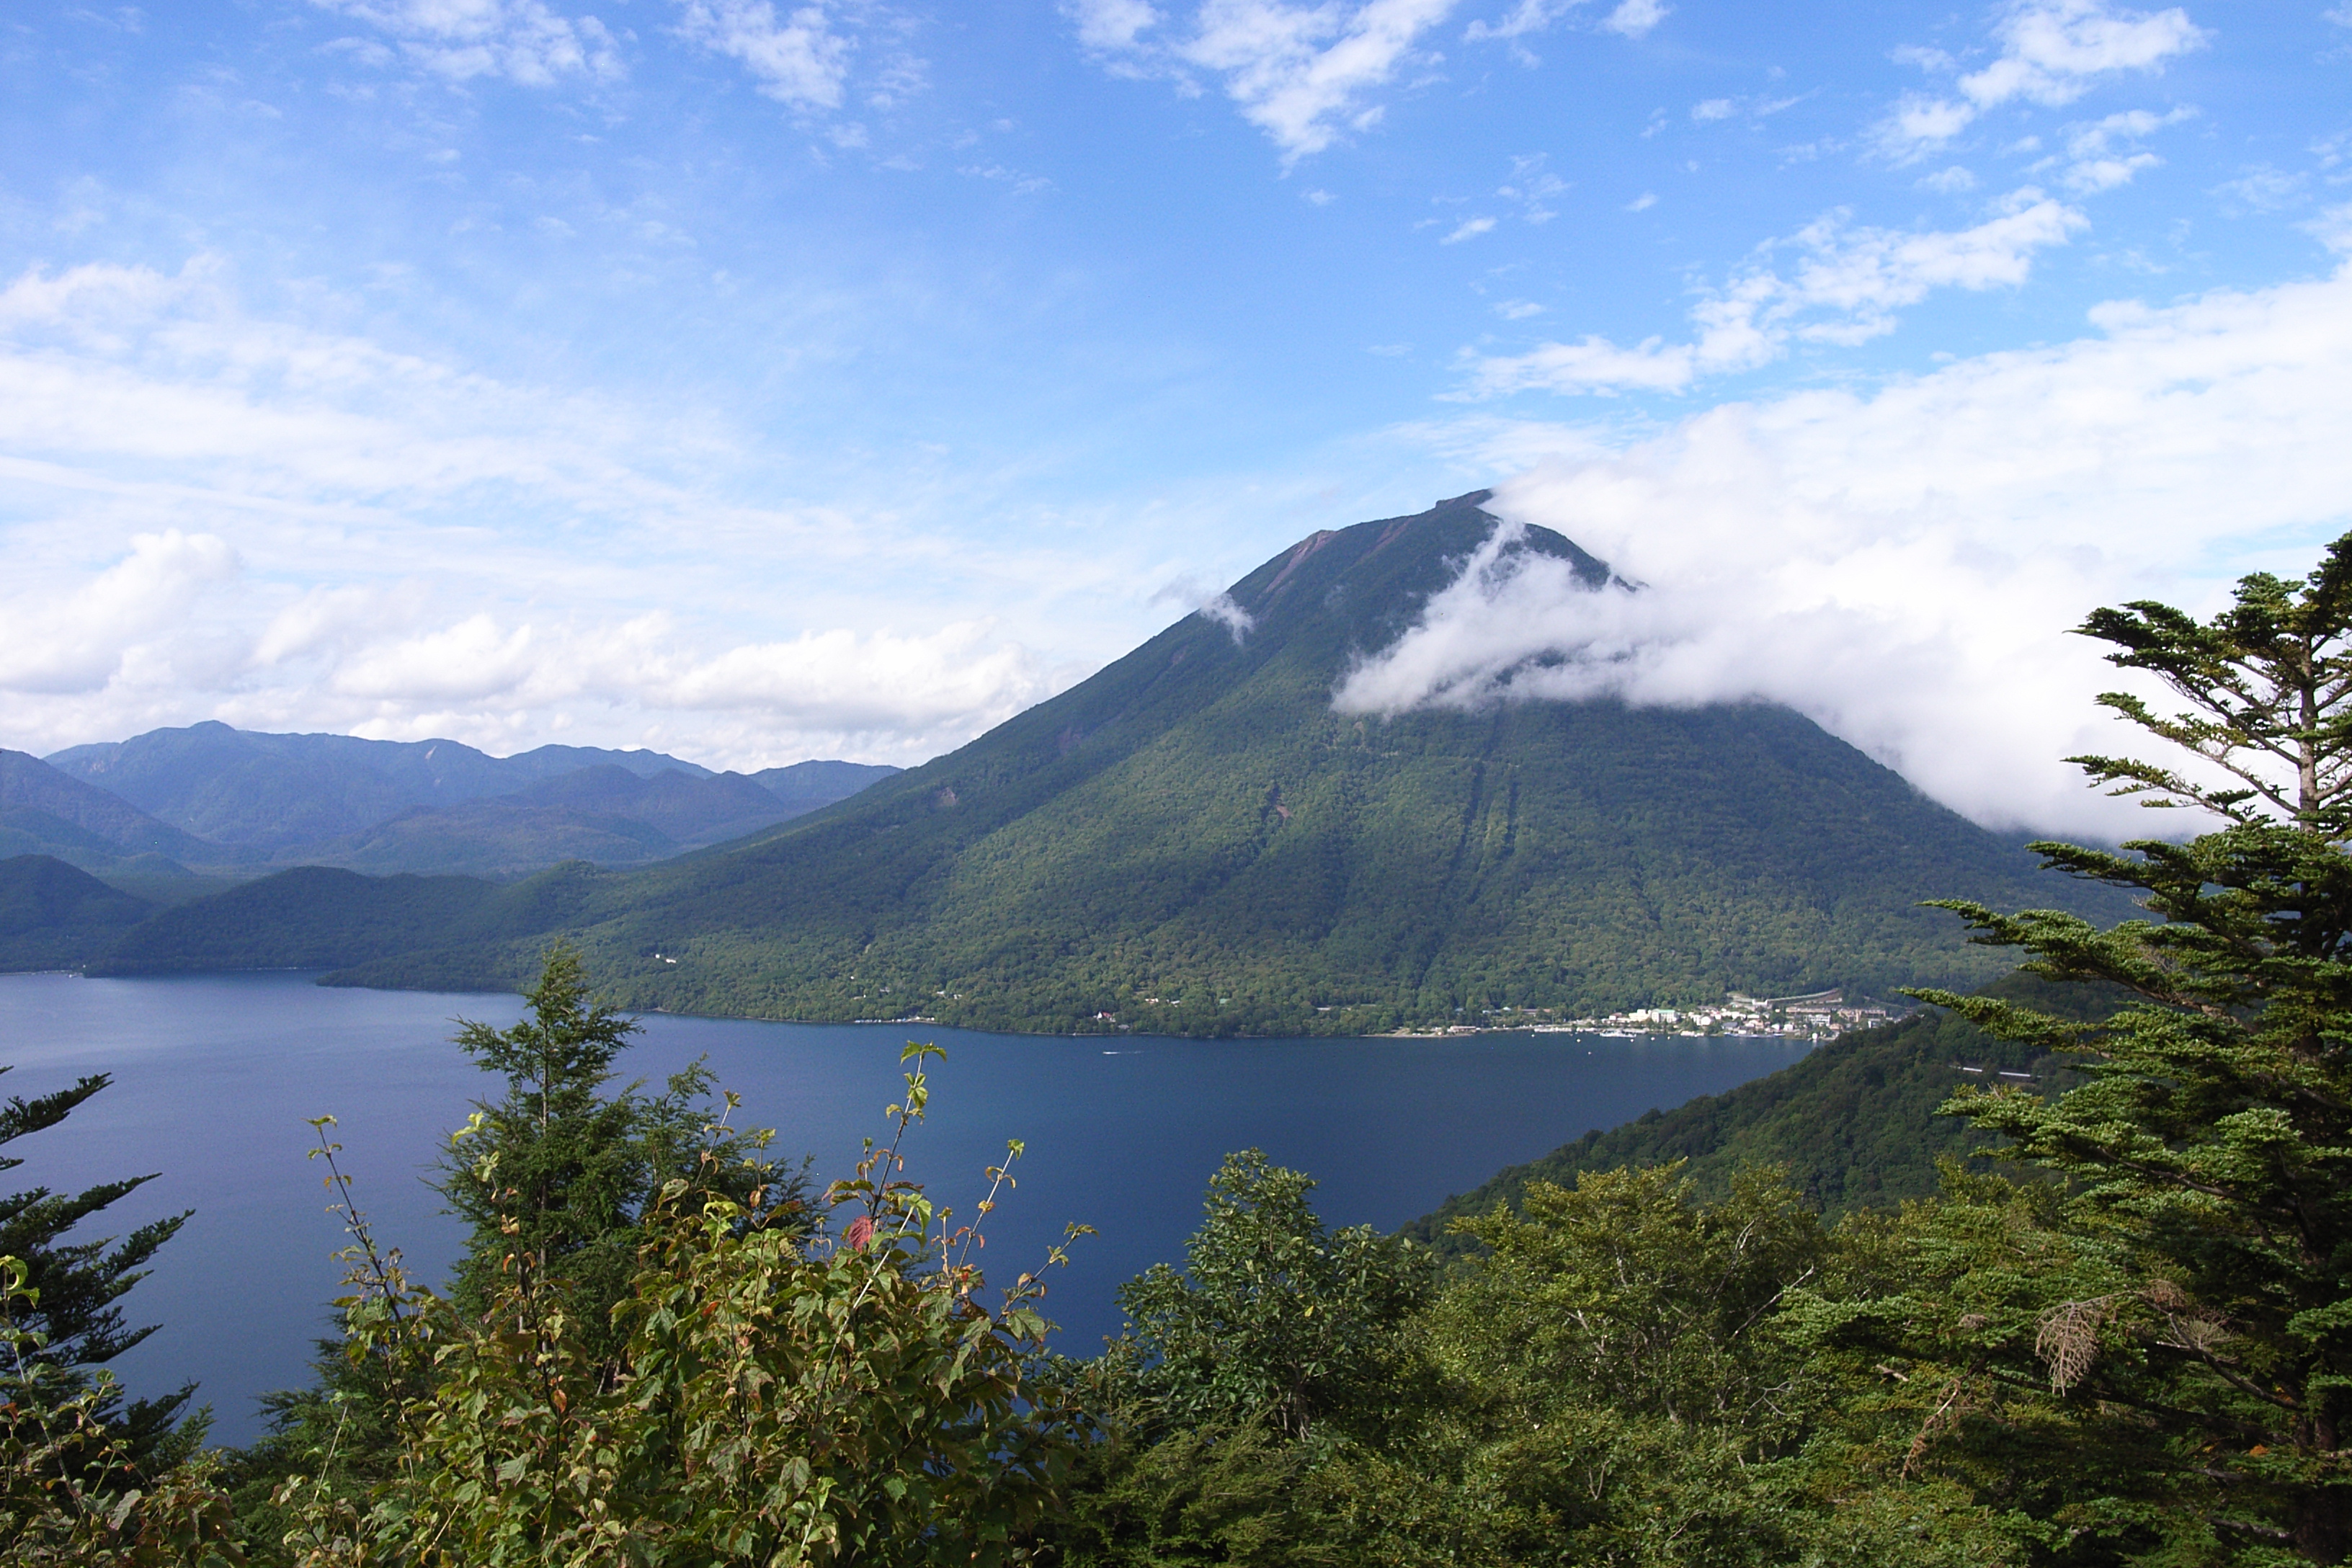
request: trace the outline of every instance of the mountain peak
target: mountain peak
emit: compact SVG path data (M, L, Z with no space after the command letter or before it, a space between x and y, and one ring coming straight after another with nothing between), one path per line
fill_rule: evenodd
M1335 682L1351 661L1391 645L1415 624L1432 597L1455 581L1472 558L1505 523L1486 507L1494 492L1483 489L1438 502L1423 512L1316 531L1283 551L1235 583L1203 616L1223 626L1248 648L1253 664L1286 653L1310 662ZM1551 529L1523 524L1507 547L1504 559L1537 554L1567 562L1579 582L1595 590L1620 580L1607 563Z

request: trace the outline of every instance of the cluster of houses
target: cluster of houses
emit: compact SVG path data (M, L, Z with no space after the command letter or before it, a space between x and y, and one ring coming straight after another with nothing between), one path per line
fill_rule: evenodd
M1783 997L1759 997L1734 992L1719 1004L1683 1007L1640 1008L1602 1016L1564 1018L1542 1009L1489 1009L1485 1025L1454 1026L1455 1033L1500 1028L1549 1032L1579 1032L1623 1037L1652 1035L1696 1037L1713 1035L1789 1037L1823 1040L1848 1030L1886 1024L1905 1016L1906 1011L1860 998L1849 1001L1842 989L1834 989Z

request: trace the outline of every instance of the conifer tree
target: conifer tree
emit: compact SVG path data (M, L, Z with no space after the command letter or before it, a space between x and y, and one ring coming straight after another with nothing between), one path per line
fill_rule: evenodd
M8 1311L24 1359L67 1372L102 1365L147 1338L157 1326L126 1326L121 1300L149 1271L146 1267L159 1248L180 1230L194 1211L151 1221L122 1237L68 1239L68 1233L157 1176L154 1173L99 1184L71 1195L40 1186L0 1196L0 1257L16 1257L25 1267L26 1295L11 1300ZM108 1074L85 1075L71 1086L28 1100L18 1095L0 1104L0 1147L56 1126L112 1080ZM170 1394L118 1408L110 1399L103 1413L133 1456L145 1458L165 1437L194 1393L192 1384ZM23 1158L0 1153L0 1172L21 1166Z
M522 1019L505 1031L462 1020L457 1042L482 1069L506 1079L504 1097L476 1102L476 1113L454 1143L439 1189L472 1230L468 1249L455 1269L451 1297L462 1309L480 1310L507 1282L534 1275L570 1289L592 1345L607 1349L607 1315L636 1270L637 1219L666 1180L738 1181L746 1190L761 1180L728 1132L706 1127L710 1077L699 1064L672 1077L659 1096L645 1096L635 1084L613 1093L614 1063L639 1026L613 1008L591 999L580 954L566 944L550 950ZM805 1205L804 1181L771 1175L768 1187L780 1200Z
M2227 1561L2345 1562L2352 1550L2352 534L2300 583L2251 575L2210 622L2153 602L2099 611L2080 630L2115 646L2112 664L2154 674L2183 700L2168 713L2127 692L2101 699L2129 722L2190 754L2174 761L2095 756L2074 759L2116 793L2220 819L2216 829L2184 841L2141 839L2113 852L2053 842L2033 846L2050 866L2133 891L2148 913L2107 930L2049 910L2008 914L1954 901L1984 942L2021 949L2034 974L2121 986L2131 999L2110 1017L2088 1026L1988 997L1920 992L2002 1037L2078 1057L2090 1081L2049 1099L2018 1087L1961 1092L1952 1108L2011 1141L2011 1153L2065 1178L2042 1251L2006 1245L1975 1268L1974 1310L1939 1328L1990 1377L2044 1383L2076 1416L2077 1445L2134 1447L2133 1469L2173 1520L2179 1550Z

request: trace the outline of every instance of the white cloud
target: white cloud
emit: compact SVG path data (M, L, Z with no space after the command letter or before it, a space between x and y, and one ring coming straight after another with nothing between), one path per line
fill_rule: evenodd
M1973 121L1977 112L1971 105L1948 100L1912 97L1904 100L1879 130L1880 144L1895 154L1906 158L1919 156L1956 136Z
M455 80L499 76L525 86L544 87L570 76L608 81L625 74L615 40L595 16L566 16L539 0L312 0L313 5L369 24L392 36L404 56L434 73Z
M1713 99L1695 104L1690 111L1692 121L1704 122L1729 119L1736 110L1733 101L1728 99Z
M1600 26L1603 29L1631 39L1643 37L1661 23L1672 9L1661 0L1622 0Z
M1198 608L1197 614L1225 627L1237 645L1244 641L1247 633L1255 626L1255 618L1225 592L1213 595Z
M1050 695L1063 681L1029 650L983 621L957 621L920 636L835 628L804 632L794 637L712 649L681 637L666 614L639 615L617 621L507 622L486 611L445 625L383 637L348 650L326 674L330 690L406 715L493 704L543 707L583 696L656 711L744 715L772 731L919 738L942 750Z
M2182 107L2162 116L2143 110L2113 113L2098 121L2069 128L2067 142L2068 165L2063 177L2069 189L2087 195L2127 184L2138 172L2161 165L2162 160L2151 153L2134 150L2137 143L2160 129L2194 117L2196 110Z
M1951 165L1943 170L1923 177L1916 183L1922 187L1944 195L1957 195L1974 189L1978 183L1974 174L1962 165Z
M129 554L62 594L47 587L10 595L4 617L10 632L0 643L0 690L20 693L81 694L103 689L121 669L127 657L181 618L209 586L236 574L236 552L216 535L170 531L133 536Z
M1054 183L1045 176L1031 174L999 164L960 166L957 172L963 176L1005 184L1018 195L1032 195L1054 190Z
M738 647L702 659L635 647L609 678L633 682L639 700L650 704L695 710L751 710L797 731L970 734L992 726L1050 694L1059 685L1027 648L1000 637L986 621L959 621L920 637L837 629L805 633L791 640Z
M2121 11L2097 0L2024 0L2011 6L1996 30L2005 47L2001 56L1984 69L1961 78L1958 86L1972 103L1985 109L2021 97L2050 107L2070 103L2087 90L2091 78L2117 71L2155 69L2171 57L2201 47L2207 37L2179 6L2153 14Z
M1188 572L1174 578L1151 594L1150 603L1178 603L1205 619L1225 627L1237 646L1255 626L1255 618L1234 599L1228 591L1209 580Z
M356 640L379 620L382 596L362 588L312 587L272 615L253 644L248 658L251 667L261 670Z
M328 680L340 694L414 704L476 702L513 692L532 671L533 634L528 624L505 632L488 613L478 613L454 625L365 649L333 670Z
M1513 40L1545 30L1556 20L1580 5L1584 0L1518 0L1502 18L1491 23L1483 18L1473 20L1463 35L1465 41Z
M2096 332L2068 344L1982 355L1867 395L1822 390L1707 409L1646 440L1567 432L1570 453L1499 487L1496 510L1561 531L1648 587L1637 595L1582 593L1549 565L1471 574L1434 603L1426 624L1358 673L1339 695L1343 704L1381 712L1418 704L1604 693L1665 705L1758 699L1795 706L1947 803L1989 824L2074 832L2147 833L2175 825L2087 791L2063 756L2128 743L2091 699L2124 679L2068 630L2095 605L2155 596L2208 613L2225 599L2227 579L2252 569L2300 574L2352 520L2352 444L2342 440L2346 387L2352 384L2352 267L2326 279L2153 308L2121 302L2092 312ZM2151 563L2195 563L2189 578Z
M2303 226L2330 249L2340 254L2352 253L2352 203L2326 209Z
M652 500L655 490L611 458L623 413L540 397L359 339L243 319L209 258L196 258L178 273L100 263L51 273L36 267L0 289L0 423L10 451L70 459L105 458L171 476L171 483L200 489L213 485L257 500L298 495L355 500L395 493L441 496L471 486L525 483L585 499L612 483L638 501Z
M1068 0L1063 10L1077 26L1080 44L1089 50L1117 52L1139 48L1139 35L1160 25L1161 16L1143 0Z
M1590 335L1573 343L1548 342L1522 355L1475 360L1475 390L1479 395L1506 394L1534 387L1566 392L1598 390L1681 392L1696 374L1696 353L1687 345L1667 345L1654 337L1631 348L1622 348L1607 340Z
M1513 300L1496 303L1495 310L1506 320L1523 320L1545 313L1545 306L1526 300Z
M1065 11L1076 25L1082 44L1116 68L1129 73L1169 76L1189 89L1195 70L1214 76L1244 118L1265 132L1282 151L1286 165L1325 149L1348 131L1370 129L1385 110L1372 97L1417 58L1419 39L1453 12L1457 0L1328 0L1311 6L1285 0L1202 0L1180 26L1150 6L1120 0L1074 0Z
M1631 213L1640 213L1656 205L1658 199L1655 193L1645 193L1625 205L1625 210Z
M851 47L849 41L833 31L824 5L804 4L781 18L772 0L682 0L681 31L688 39L744 64L765 95L799 109L835 109L842 103Z
M1958 98L1907 97L1877 129L1881 149L1900 161L1923 156L1948 142L1991 108L2020 100L2047 107L2060 107L2079 99L2101 78L2126 71L2157 72L2167 60L2203 46L2209 37L2178 6L2152 14L2126 10L2103 0L2015 0L2000 12L1993 31L2002 52L1986 67L1957 79ZM1949 58L1920 51L1911 58L1933 69L1951 65Z
M1552 25L1581 8L1587 0L1517 0L1500 18L1491 21L1482 18L1472 21L1462 35L1465 42L1503 41L1508 45L1524 64L1538 63L1518 40L1549 29ZM1663 20L1670 9L1659 0L1621 0L1614 8L1591 26L1629 38L1640 38Z
M1466 219L1441 239L1440 244L1452 245L1487 233L1496 226L1496 220L1490 216L1479 216Z
M1481 396L1539 388L1560 392L1685 390L1704 375L1755 369L1781 356L1793 342L1861 342L1894 330L1896 311L1945 287L1978 290L2023 282L2036 252L2062 243L2085 221L2081 214L2028 186L2010 195L2000 215L1966 230L1922 232L1846 226L1841 213L1821 219L1784 243L1800 254L1789 275L1759 264L1705 297L1692 313L1695 339L1674 344L1655 337L1630 349L1591 336L1576 343L1547 343L1520 355L1465 356L1469 395Z
M2128 183L2140 172L2161 165L2162 160L2155 154L2144 152L2126 155L2083 160L2070 165L2063 175L2067 188L2079 194L2094 194L2120 186Z
M737 497L776 494L773 472L746 473L744 445L711 409L625 407L500 383L354 338L246 316L220 266L200 258L176 274L111 264L24 272L0 289L0 732L40 750L210 717L250 727L450 737L504 751L591 730L600 743L650 744L751 767L828 752L909 763L953 747L1082 673L954 610L974 590L1004 605L1063 594L1091 604L1125 569L1116 548L1076 561L1034 546L929 535L893 521L887 503L855 515ZM643 616L649 595L693 617L682 626ZM929 623L910 636L888 628L896 616Z
M1524 218L1531 224L1543 225L1559 215L1548 204L1571 189L1570 184L1548 170L1549 154L1538 153L1513 155L1510 182L1497 188L1496 195L1520 204Z
M2308 176L2300 172L2288 173L2265 164L2252 168L2238 178L2222 184L2215 190L2235 207L2261 212L2277 212L2303 201Z
M1889 58L1895 63L1912 65L1931 72L1944 72L1955 68L1957 64L1953 57L1944 50L1931 47L1906 45L1897 47L1889 51Z

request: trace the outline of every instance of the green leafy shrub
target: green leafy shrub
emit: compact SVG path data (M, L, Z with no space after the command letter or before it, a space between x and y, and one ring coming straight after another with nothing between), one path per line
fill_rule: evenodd
M108 1373L84 1377L47 1358L52 1344L26 1321L41 1308L29 1265L17 1257L0 1257L0 1561L16 1568L226 1568L245 1561L235 1546L230 1499L218 1485L218 1457L201 1453L163 1464L141 1463L114 1414L121 1394Z
M313 1476L288 1481L279 1499L295 1521L288 1542L304 1565L702 1563L1010 1563L1030 1560L1029 1534L1051 1506L1067 1447L1066 1410L1031 1401L1024 1372L1049 1328L1036 1309L1039 1280L1024 1273L992 1309L970 1253L978 1237L901 1176L900 1142L928 1100L921 1059L936 1048L914 1046L896 1137L825 1194L833 1215L854 1215L835 1235L812 1235L801 1206L762 1178L731 1198L725 1175L667 1181L643 1217L637 1272L610 1317L618 1353L601 1358L575 1305L581 1286L518 1248L502 1284L480 1314L365 1265L347 1310L352 1354L411 1368L428 1388L401 1407L389 1475L356 1500ZM722 1133L707 1157L714 1163L740 1144Z

